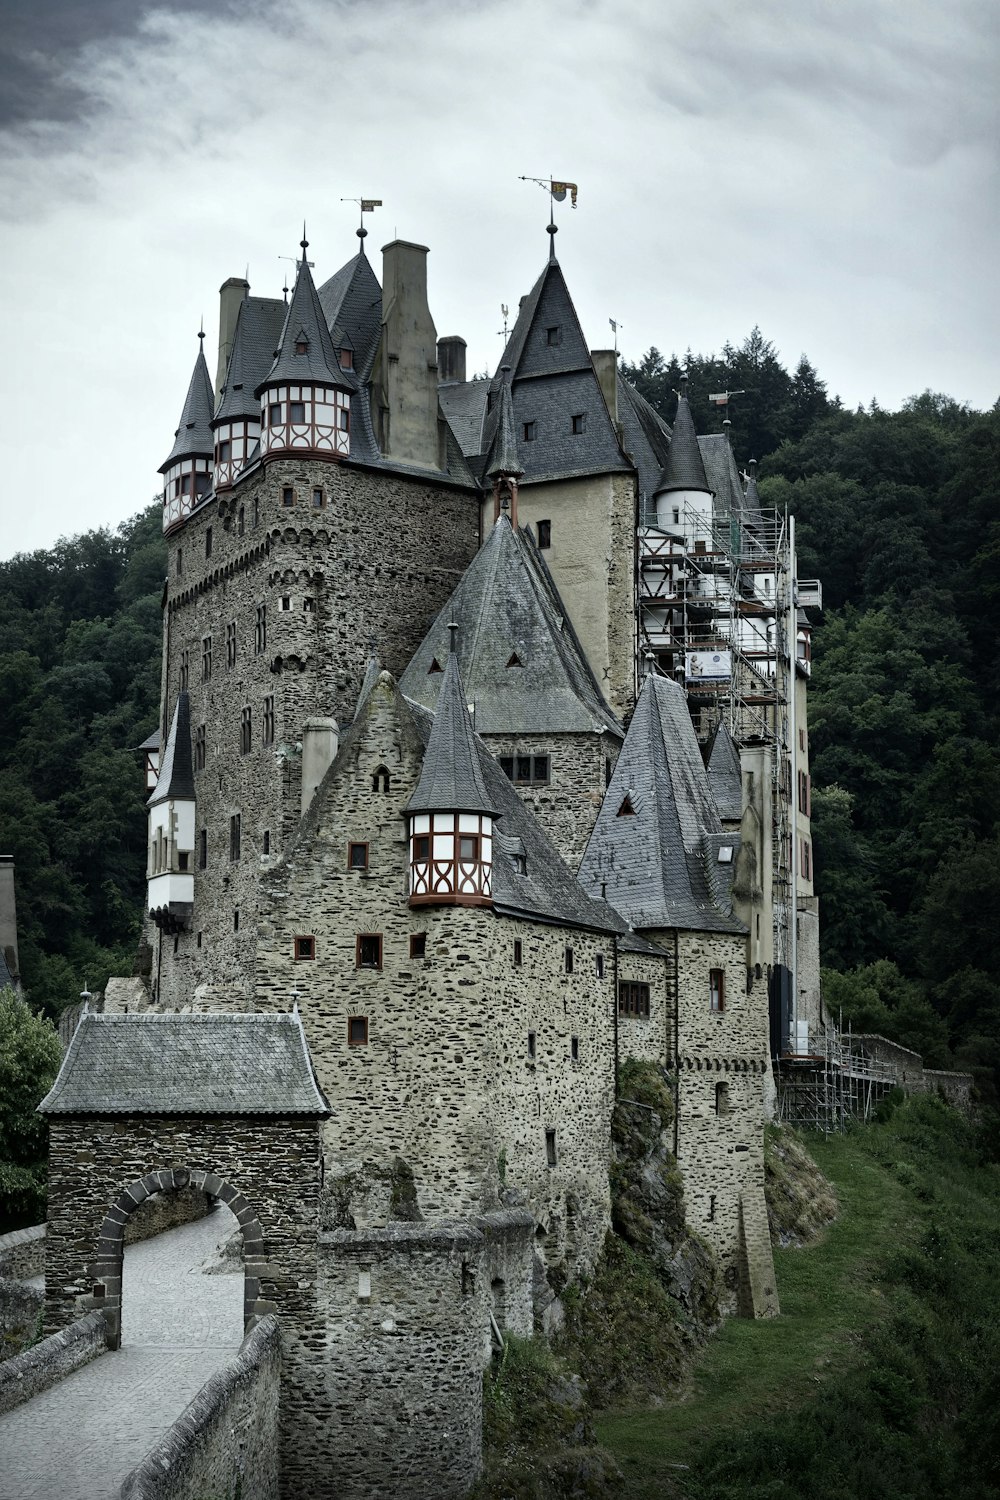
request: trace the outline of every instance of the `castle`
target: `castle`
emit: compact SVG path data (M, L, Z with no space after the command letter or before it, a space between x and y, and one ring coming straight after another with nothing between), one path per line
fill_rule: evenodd
M100 1305L118 1338L123 1228L136 1205L155 1193L192 1185L229 1203L243 1228L247 1325L276 1310L284 1343L282 1484L287 1493L463 1495L479 1469L480 1375L493 1338L559 1326L562 1287L592 1272L610 1224L611 1115L624 1060L651 1059L671 1074L688 1222L716 1252L730 1312L765 1317L778 1311L763 1192L762 1129L772 1089L770 1056L818 1021L818 918L811 880L806 702L810 586L797 584L792 527L762 508L753 473L740 474L725 433L699 439L683 390L671 430L622 376L614 350L589 350L559 263L551 247L492 378L466 380L464 341L437 337L427 300L426 248L397 240L384 247L381 286L364 248L318 287L305 251L287 299L256 298L238 278L222 285L216 382L200 348L162 481L166 541L161 723L147 743L149 982L111 982L103 1014L85 1014L45 1108L51 1127L48 1320L53 1329Z

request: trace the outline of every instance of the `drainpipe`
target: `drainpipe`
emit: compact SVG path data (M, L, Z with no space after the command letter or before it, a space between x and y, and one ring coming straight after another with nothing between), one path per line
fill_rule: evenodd
M797 679L797 614L796 601L797 563L795 545L795 521L793 515L789 515L788 527L789 545L789 607L788 630L789 678L789 707L790 775L792 844L790 866L789 963L791 978L791 1021L793 1050L797 1050L798 991L797 972L797 876L799 857L797 759L796 693Z

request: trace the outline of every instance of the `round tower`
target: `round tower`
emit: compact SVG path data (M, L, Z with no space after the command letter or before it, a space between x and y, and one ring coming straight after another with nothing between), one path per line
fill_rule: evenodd
M158 472L164 476L163 509L163 531L167 532L184 522L197 504L212 492L212 466L214 442L211 428L214 403L214 394L204 355L204 331L199 333L199 350L174 443L170 453Z
M214 436L214 486L217 493L232 488L260 440L261 428L261 410L251 382L248 386L246 378L250 355L248 343L252 336L250 329L250 304L246 292L237 314L229 358L212 427Z
M341 368L306 259L307 240L303 239L301 260L274 363L255 393L260 402L260 449L262 459L290 453L307 453L336 458L350 455L350 399L355 386L353 374Z

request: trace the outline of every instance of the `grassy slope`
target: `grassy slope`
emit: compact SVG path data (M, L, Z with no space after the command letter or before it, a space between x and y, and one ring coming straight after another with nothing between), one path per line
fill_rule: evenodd
M626 1477L626 1493L640 1500L674 1494L708 1496L822 1494L878 1492L880 1477L898 1452L908 1454L915 1474L885 1493L916 1494L924 1472L952 1477L975 1444L954 1423L977 1387L965 1353L982 1328L991 1357L995 1350L997 1296L993 1279L1000 1270L994 1233L991 1264L958 1248L996 1228L1000 1191L997 1169L974 1165L963 1130L945 1118L950 1112L923 1104L905 1107L893 1121L846 1137L809 1141L818 1163L840 1191L843 1215L814 1247L775 1252L783 1316L770 1324L731 1320L699 1356L683 1398L655 1411L605 1413L596 1423L598 1439L615 1455ZM942 1224L954 1238L941 1254L935 1249ZM840 1451L853 1447L845 1472L836 1480ZM951 1491L978 1495L982 1464L972 1488Z

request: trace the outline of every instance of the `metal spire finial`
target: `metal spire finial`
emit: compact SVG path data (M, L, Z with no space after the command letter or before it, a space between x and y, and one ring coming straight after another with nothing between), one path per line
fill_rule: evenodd
M205 337L204 326L204 316L202 315L200 322L200 328L198 334L199 341L203 341Z
M306 236L306 223L304 219L303 224L303 239L299 242L303 252L302 257L304 263L306 259L306 255L305 253L308 248L309 243Z

